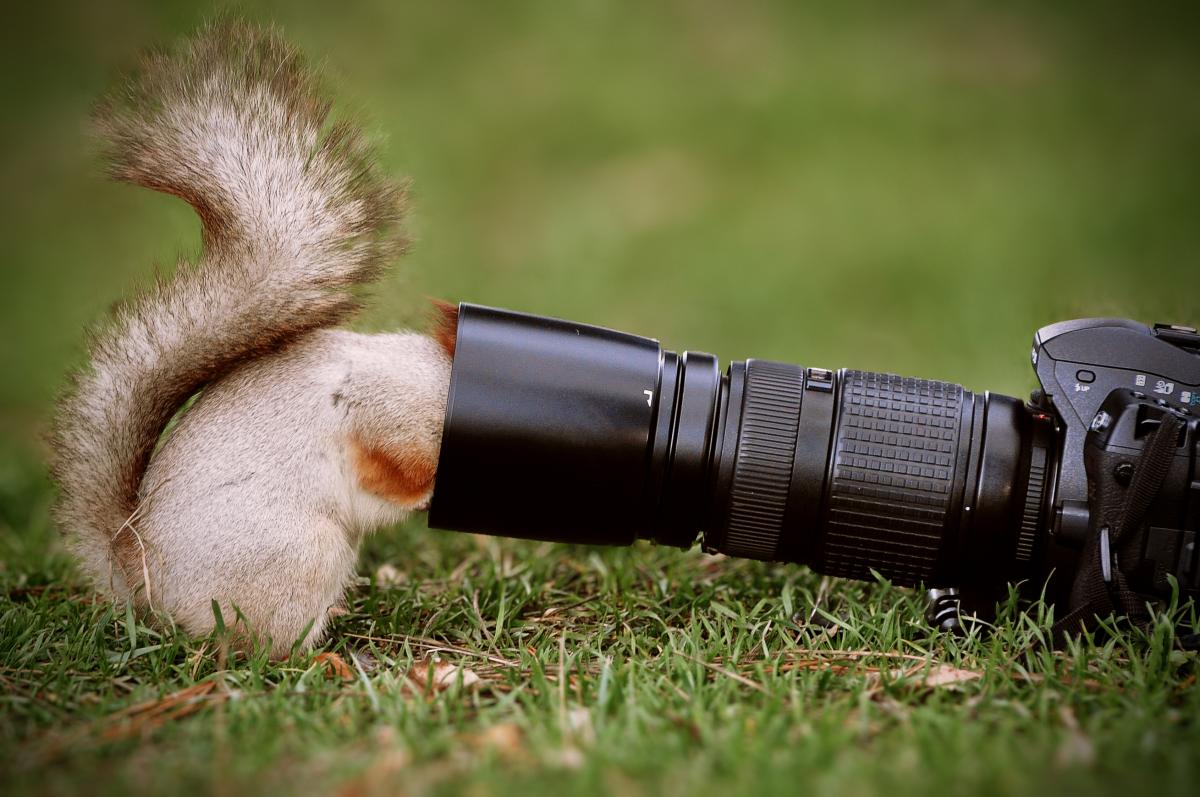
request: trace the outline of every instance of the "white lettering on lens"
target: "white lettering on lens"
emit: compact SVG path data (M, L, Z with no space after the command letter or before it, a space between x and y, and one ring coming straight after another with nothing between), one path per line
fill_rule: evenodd
M652 407L653 397L653 391L648 389L642 392L646 395L646 399L648 407Z

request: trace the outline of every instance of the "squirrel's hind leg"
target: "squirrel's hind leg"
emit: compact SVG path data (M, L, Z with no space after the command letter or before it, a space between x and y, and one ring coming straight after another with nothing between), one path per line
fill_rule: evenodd
M269 642L272 658L285 658L294 647L307 651L326 637L331 608L343 605L345 589L353 577L357 551L342 528L327 518L311 517L304 520L280 519L288 528L277 534L249 529L242 545L217 544L210 559L197 560L192 550L176 550L176 557L159 545L163 591L160 606L193 636L211 633L217 622L212 606L215 597L223 624L230 630L232 646L245 650Z

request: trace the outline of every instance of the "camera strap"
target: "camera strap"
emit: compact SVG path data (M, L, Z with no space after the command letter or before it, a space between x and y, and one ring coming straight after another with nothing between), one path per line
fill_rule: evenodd
M1132 564L1138 561L1146 514L1157 495L1171 465L1183 421L1168 411L1162 414L1158 427L1150 434L1136 462L1132 478L1124 489L1111 477L1111 464L1098 458L1087 462L1089 472L1091 521L1087 538L1070 595L1069 612L1054 624L1051 632L1055 647L1062 647L1068 638L1077 633L1096 629L1103 618L1115 614L1142 628L1147 627L1151 618L1145 597L1131 589L1120 565L1122 561Z

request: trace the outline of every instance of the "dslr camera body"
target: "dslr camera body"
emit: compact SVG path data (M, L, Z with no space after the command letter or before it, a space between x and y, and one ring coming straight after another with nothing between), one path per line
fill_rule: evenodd
M1137 621L1148 618L1147 606L1167 601L1177 590L1180 602L1200 598L1200 552L1196 543L1200 522L1200 388L1200 336L1195 328L1164 324L1151 328L1123 319L1085 319L1049 325L1036 333L1031 358L1041 386L1031 397L1031 408L1053 415L1061 448L1050 535L1050 564L1074 576L1068 599L1069 613L1058 622L1057 629L1066 633L1112 612Z
M1013 584L1027 597L1067 604L1054 633L1062 639L1113 613L1141 622L1177 589L1181 600L1200 597L1200 461L1200 335L1193 328L1109 319L1066 320L1036 333L1031 357L1041 385L1028 402L995 393L977 394L953 383L845 369L837 371L755 359L732 363L722 375L712 354L666 351L655 340L568 321L461 304L443 440L429 518L431 527L575 543L625 545L641 538L686 548L699 539L707 551L764 560L799 562L829 575L870 580L878 574L900 585L930 587L929 620L947 630L960 624L960 610L986 617Z

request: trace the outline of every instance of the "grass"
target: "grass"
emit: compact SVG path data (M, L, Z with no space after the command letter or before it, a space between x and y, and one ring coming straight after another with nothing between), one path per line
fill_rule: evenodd
M0 453L0 784L6 794L100 792L589 792L900 794L1110 793L1193 790L1200 750L1195 654L1172 650L1170 627L1052 654L1032 648L1048 618L1006 607L994 634L962 640L927 633L915 594L885 585L826 582L810 571L647 548L592 550L432 533L416 525L379 533L364 552L357 585L321 660L298 656L285 663L223 655L221 639L188 639L92 601L55 538L39 437L64 372L81 357L82 328L159 265L199 246L197 223L177 202L104 181L85 131L88 106L140 49L185 33L213 11L208 5L121 0L99 4L49 0L9 11L0 52L0 98L9 114L0 130ZM425 293L569 317L661 337L669 347L911 373L1022 396L1033 384L1026 357L1032 331L1060 318L1099 315L1197 323L1200 184L1200 22L1192 5L917 3L738 3L360 3L337 6L263 0L236 4L249 17L275 20L328 70L346 108L360 111L383 136L387 169L413 177L417 247L378 290L362 328L392 328L420 317Z
M44 492L34 491L19 534L6 533L0 602L0 751L7 794L190 792L247 793L625 793L1007 794L1049 790L1065 794L1184 792L1192 784L1200 743L1197 655L1172 649L1172 625L1164 620L1146 638L1121 636L1099 647L1087 641L1062 654L1037 648L1047 618L1004 608L995 633L962 639L928 632L915 594L882 584L826 582L808 570L647 548L599 550L469 537L405 527L375 538L364 556L361 579L322 653L271 664L264 655L225 655L220 638L196 639L147 627L122 610L91 601L49 542Z

